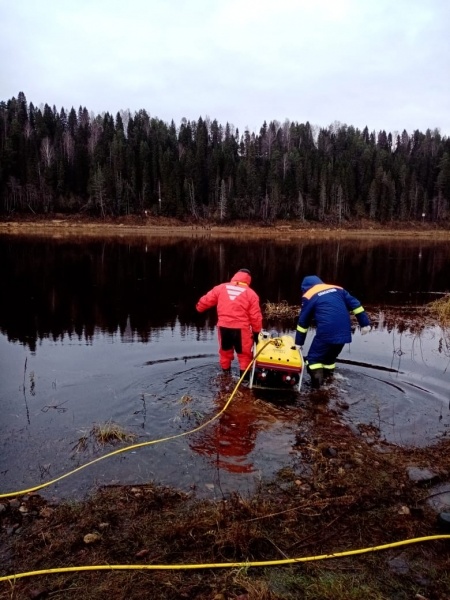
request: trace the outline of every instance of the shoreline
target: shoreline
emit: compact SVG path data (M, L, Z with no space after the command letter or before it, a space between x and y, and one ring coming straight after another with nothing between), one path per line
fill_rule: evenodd
M326 226L315 223L294 223L279 222L266 226L244 222L221 225L210 222L187 223L167 218L120 217L113 219L93 219L76 216L48 218L32 218L28 217L17 219L0 219L0 235L5 234L20 235L24 234L35 235L46 235L109 236L113 235L160 236L172 235L202 237L238 236L284 239L337 237L348 238L412 238L450 240L450 231L442 228L431 228L429 224L407 224L399 228L384 227L363 223L358 227L349 226L344 227Z

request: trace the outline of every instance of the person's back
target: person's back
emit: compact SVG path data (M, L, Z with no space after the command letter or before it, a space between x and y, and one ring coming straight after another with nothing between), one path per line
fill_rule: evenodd
M212 307L217 306L220 365L224 371L229 372L235 350L238 357L241 371L246 369L252 358L252 351L253 337L257 336L262 327L262 316L258 296L254 290L250 288L251 276L249 269L240 269L228 282L217 285L199 299L196 308L200 313Z
M336 359L345 344L351 342L351 326L350 313L355 314L364 334L370 327L370 321L360 302L343 288L335 285L325 284L318 276L308 276L303 279L301 286L302 297L295 342L298 346L303 346L309 326L314 322L316 326L316 334L309 350L306 362L314 388L321 384L324 373L330 375L334 372Z
M220 284L217 307L218 319L218 324L227 327L237 327L250 326L258 320L260 311L259 306L259 299L254 290L249 287L251 282L251 276L247 273L242 271L235 274L229 283Z
M323 283L321 279L316 276L309 276L304 278L301 289L303 293L302 300L302 322L309 325L311 318L316 322L316 334L322 339L334 343L347 343L351 341L351 328L350 311L358 308L361 304L349 294L346 290L339 286Z

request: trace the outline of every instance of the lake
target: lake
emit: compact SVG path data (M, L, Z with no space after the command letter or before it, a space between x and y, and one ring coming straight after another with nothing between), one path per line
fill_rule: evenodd
M123 427L138 443L188 432L220 411L236 382L223 382L218 363L214 311L199 315L194 308L199 297L213 286L230 278L241 266L252 270L252 285L262 302L300 304L300 282L305 275L317 274L326 282L339 284L359 298L374 320L374 330L362 337L356 324L353 340L340 355L335 381L319 392L311 391L306 375L299 395L289 399L274 392L268 398L242 387L223 415L195 433L112 456L42 490L43 496L79 498L99 485L115 483L140 484L150 480L215 499L234 491L251 492L259 482L296 460L295 441L304 408L316 403L372 444L390 443L406 446L427 446L447 436L450 428L449 393L450 352L447 338L437 325L420 328L392 325L385 316L393 311L401 315L449 292L450 242L414 239L319 239L286 236L282 239L214 238L201 233L183 237L150 235L102 237L15 236L0 235L1 292L0 297L0 494L39 485L116 448L99 446L92 434L93 427L111 421ZM286 323L264 322L267 328L294 334L296 319ZM305 353L314 335L308 332Z

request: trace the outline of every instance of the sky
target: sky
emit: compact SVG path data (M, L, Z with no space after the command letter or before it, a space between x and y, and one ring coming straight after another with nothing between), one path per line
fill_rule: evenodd
M68 110L82 106L94 113L146 110L151 116L179 126L182 120L215 119L221 123L258 133L264 121L290 121L324 127L337 123L374 131L399 132L439 128L442 135L450 136L450 0L70 0L0 0L0 101L7 101L21 92L36 106L47 104Z

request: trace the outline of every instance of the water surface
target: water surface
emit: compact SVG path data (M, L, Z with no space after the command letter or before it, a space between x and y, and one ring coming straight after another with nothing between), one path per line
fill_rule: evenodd
M339 283L360 299L375 319L375 330L363 337L356 326L352 344L343 348L335 381L323 391L326 403L358 434L373 442L383 440L405 446L431 445L449 433L449 349L440 327L427 327L419 333L386 325L382 310L387 307L419 307L449 290L450 251L448 242L379 240L282 241L139 238L65 240L0 236L0 265L3 289L0 299L0 491L6 492L40 484L114 448L98 448L90 434L93 426L111 420L135 435L137 443L189 431L218 413L234 385L219 376L214 310L199 316L194 309L199 296L243 266L252 269L254 286L262 301L299 303L299 284L304 275L317 273L326 281ZM295 459L295 439L303 405L317 401L306 379L298 398L287 400L274 394L267 399L242 388L224 415L197 433L109 458L45 490L46 495L78 497L98 485L110 483L142 483L152 480L216 498L235 490L244 493ZM295 321L282 324L283 332L294 333ZM281 328L279 323L264 323L269 327ZM313 337L308 333L305 351Z

